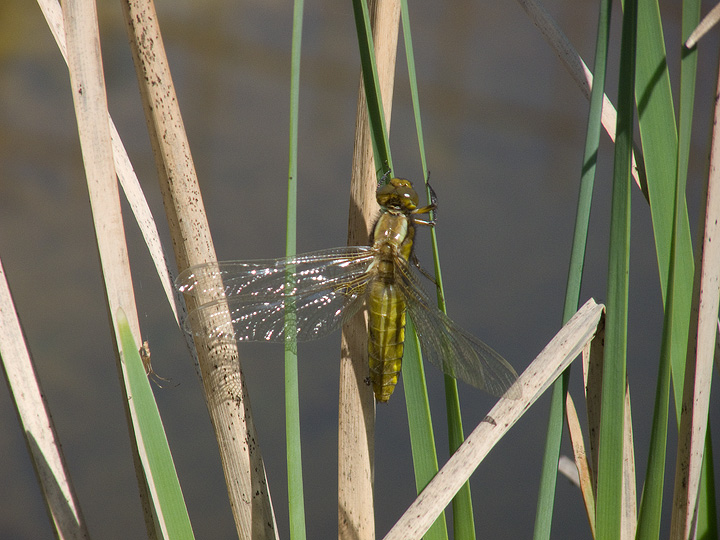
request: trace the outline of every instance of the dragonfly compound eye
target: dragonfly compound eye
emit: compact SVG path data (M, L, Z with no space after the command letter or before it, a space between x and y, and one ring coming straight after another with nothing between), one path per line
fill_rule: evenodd
M401 209L407 211L411 211L416 209L419 201L419 197L408 180L399 178L392 178L389 183L378 189L376 196L379 205L387 208L389 207Z

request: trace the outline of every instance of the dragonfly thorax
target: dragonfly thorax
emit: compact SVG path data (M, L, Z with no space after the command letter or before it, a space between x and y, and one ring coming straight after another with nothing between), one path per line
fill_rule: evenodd
M386 252L388 258L392 259L395 254L407 262L412 252L415 228L410 218L402 214L383 213L378 220L373 231L373 247L381 253Z

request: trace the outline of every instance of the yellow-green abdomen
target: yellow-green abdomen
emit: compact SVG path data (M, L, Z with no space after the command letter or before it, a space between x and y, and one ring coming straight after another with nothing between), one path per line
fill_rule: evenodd
M370 375L377 401L386 403L392 394L397 383L403 355L405 331L405 302L393 284L378 279L371 282L369 295L368 324L368 351Z

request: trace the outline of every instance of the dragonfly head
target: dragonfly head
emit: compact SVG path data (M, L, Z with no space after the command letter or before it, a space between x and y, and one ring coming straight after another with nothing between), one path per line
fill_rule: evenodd
M419 200L418 194L413 188L411 182L406 179L398 178L393 178L385 185L380 187L377 192L376 196L378 204L390 212L403 213L412 213L417 207Z

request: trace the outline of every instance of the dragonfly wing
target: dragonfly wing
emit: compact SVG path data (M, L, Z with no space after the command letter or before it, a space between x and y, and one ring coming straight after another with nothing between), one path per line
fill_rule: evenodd
M396 261L397 275L401 276L400 285L405 297L408 311L416 330L421 346L423 356L445 373L496 396L502 396L513 384L517 378L517 374L510 364L498 353L485 343L464 330L438 309L432 305L422 289L418 279L402 261ZM508 396L514 398L520 398L520 391L514 386Z
M200 303L189 315L190 327L200 329L200 336L210 340L267 341L284 341L286 327L295 329L297 339L302 341L320 338L339 328L343 321L357 312L363 305L366 282L371 278L368 271L375 256L369 247L347 247L320 251L287 258L255 261L234 261L204 264L189 268L177 278L176 283L181 291L197 298ZM286 317L286 308L294 307L294 320Z

